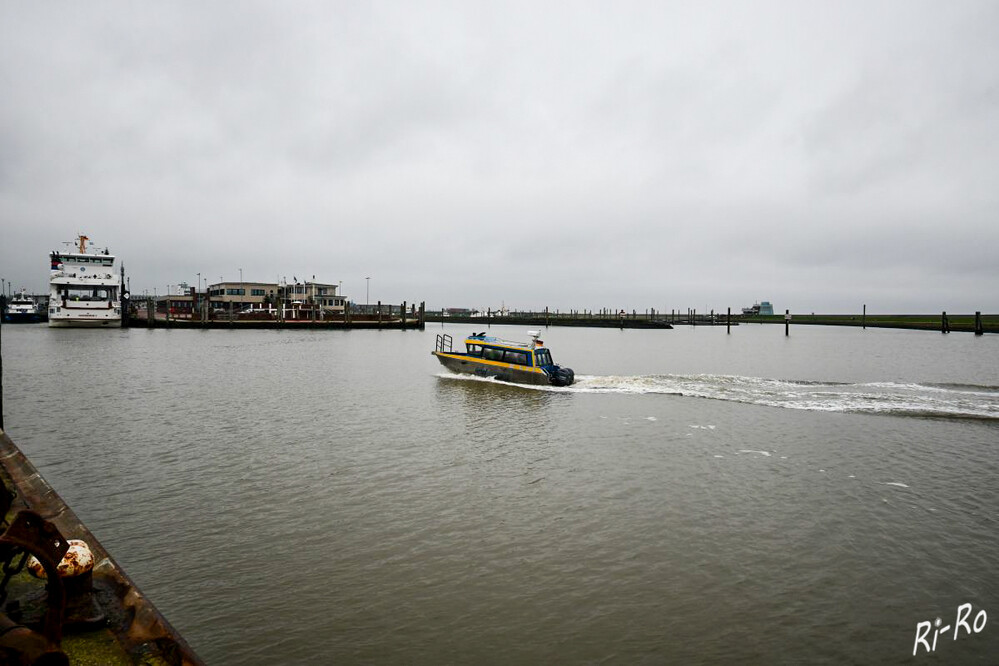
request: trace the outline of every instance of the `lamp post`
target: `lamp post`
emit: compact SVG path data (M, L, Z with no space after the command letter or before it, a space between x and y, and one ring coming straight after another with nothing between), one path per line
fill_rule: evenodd
M370 276L365 278L366 280L366 306L370 305L369 304L369 292L370 280Z

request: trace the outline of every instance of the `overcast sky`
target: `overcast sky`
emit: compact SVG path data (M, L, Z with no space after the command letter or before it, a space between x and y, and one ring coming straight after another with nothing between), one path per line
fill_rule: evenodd
M272 281L284 276L343 283L345 295L363 304L368 275L371 301L424 301L436 307L736 309L762 299L793 312L878 312L999 311L999 2L467 2L36 2L0 0L0 277L36 292L47 292L48 252L82 232L120 257L137 293L202 277Z

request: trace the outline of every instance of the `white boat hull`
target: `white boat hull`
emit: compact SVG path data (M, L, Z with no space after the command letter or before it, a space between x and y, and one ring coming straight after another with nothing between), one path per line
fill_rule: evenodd
M121 320L120 316L88 317L60 317L53 315L49 315L49 327L78 328L108 328L121 327Z

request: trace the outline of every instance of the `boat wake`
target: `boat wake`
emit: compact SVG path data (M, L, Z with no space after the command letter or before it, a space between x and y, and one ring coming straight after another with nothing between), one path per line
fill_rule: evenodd
M712 374L682 375L667 374L639 376L599 376L577 375L575 383L571 387L524 386L525 389L569 393L659 395L693 397L791 409L832 412L882 414L913 417L999 421L999 387L982 385L884 382L851 383L787 380ZM461 376L476 381L496 381ZM457 375L439 375L456 379Z
M999 391L997 387L981 386L886 382L850 383L784 380L739 376L701 374L697 375L658 375L625 377L607 376L578 376L576 384L568 389L577 392L641 394L672 394L784 408L820 411L887 414L905 416L999 420Z

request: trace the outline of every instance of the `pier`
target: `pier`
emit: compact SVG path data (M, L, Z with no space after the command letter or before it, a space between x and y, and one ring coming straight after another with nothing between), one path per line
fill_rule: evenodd
M723 326L730 330L734 326L760 324L783 324L786 331L797 325L843 326L862 328L888 328L948 332L970 332L980 335L999 332L999 314L984 314L980 312L963 314L870 314L865 307L862 312L855 314L802 314L791 311L770 315L733 313L731 307L723 311L687 309L631 311L608 309L593 310L491 311L459 314L439 310L425 312L425 322L483 325L553 326L652 329L670 329L676 326Z
M202 663L192 649L144 595L53 488L44 479L4 431L0 430L0 508L4 530L0 538L0 557L3 561L4 576L0 584L0 663L28 663L67 664L71 663L132 664L144 663L195 665ZM66 554L71 539L85 541L92 556L93 569L36 578L24 567L27 553L36 556L46 571L55 574L57 562ZM13 656L20 661L6 661Z
M284 308L260 312L239 312L234 309L210 310L206 307L197 309L192 313L180 314L157 308L152 298L139 299L128 308L129 316L123 320L123 326L135 328L258 329L312 329L327 330L364 329L391 330L424 329L426 320L425 303L409 304L405 301L398 305L391 305L379 303L375 306L350 308L334 311L317 307Z

